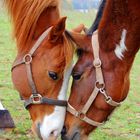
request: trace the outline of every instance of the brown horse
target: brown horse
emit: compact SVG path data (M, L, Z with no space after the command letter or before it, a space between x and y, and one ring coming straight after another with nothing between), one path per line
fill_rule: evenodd
M83 140L87 139L89 134L96 128L100 125L104 124L104 122L108 120L108 118L116 107L127 97L130 83L129 78L130 72L135 56L138 51L140 47L140 0L107 0L101 21L99 25L98 32L94 33L93 32L93 36L75 34L71 33L72 36L79 45L80 49L78 51L79 59L74 68L72 73L73 77L73 83L69 100L68 111L66 118L65 124L65 128L63 132L62 139L67 140Z
M21 97L25 102L25 106L29 111L31 118L33 122L32 129L41 139L46 140L50 138L56 138L61 131L64 122L67 102L66 99L67 88L72 68L72 63L75 50L75 45L69 38L68 40L68 35L65 31L65 22L66 18L60 18L59 9L60 0L5 0L7 8L10 14L13 23L14 31L14 36L16 40L17 48L17 56L13 65L12 70L12 79L15 87L19 92Z

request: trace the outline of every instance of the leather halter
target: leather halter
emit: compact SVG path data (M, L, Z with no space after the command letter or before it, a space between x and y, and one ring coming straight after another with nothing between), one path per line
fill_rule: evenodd
M47 36L52 28L53 27L51 27L47 29L39 38L36 42L31 49L28 54L25 55L25 56L15 60L15 61L12 67L12 72L13 70L14 69L20 65L25 64L26 68L27 76L28 80L32 93L30 97L29 98L29 99L24 100L24 105L27 110L30 105L39 104L44 104L60 106L65 107L67 106L67 101L63 100L59 100L43 97L41 95L37 90L35 83L33 79L32 72L32 64L33 56L35 52L39 47L40 45Z
M94 59L93 64L95 68L96 72L96 80L95 87L91 95L86 103L83 108L79 111L76 110L73 106L68 103L67 111L69 112L80 119L93 126L99 126L105 123L103 122L101 123L93 120L86 116L86 115L90 108L92 104L96 99L96 98L100 92L103 96L104 96L105 100L106 103L114 107L117 107L122 104L120 103L119 103L113 100L107 93L105 89L105 85L102 71L101 67L102 63L99 56L99 47L98 36L98 32L94 32L92 36L92 46L94 55Z

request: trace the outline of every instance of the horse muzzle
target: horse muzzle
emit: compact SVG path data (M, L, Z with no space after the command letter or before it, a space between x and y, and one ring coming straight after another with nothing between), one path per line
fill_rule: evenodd
M67 134L67 131L65 127L64 127L61 133L61 139L64 140L81 140L81 136L80 131L78 128L74 128L71 132L72 133Z

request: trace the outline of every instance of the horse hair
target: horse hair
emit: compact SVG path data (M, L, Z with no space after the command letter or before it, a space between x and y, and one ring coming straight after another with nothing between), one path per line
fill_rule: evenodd
M106 2L106 0L102 0L100 5L99 8L98 13L97 11L96 17L92 25L89 29L86 34L90 36L92 35L95 30L97 30L102 17L104 9Z

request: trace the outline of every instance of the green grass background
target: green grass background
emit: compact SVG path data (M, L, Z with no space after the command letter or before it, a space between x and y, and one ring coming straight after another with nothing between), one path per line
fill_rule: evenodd
M23 104L20 100L19 95L16 90L14 90L11 79L11 73L10 71L12 63L16 55L16 49L14 41L12 41L12 32L10 23L8 18L6 14L6 11L5 13L1 7L0 12L0 99L3 103L5 107L9 110L15 122L16 126L16 128L12 131L4 132L0 132L0 140L35 140L30 129L31 123L31 121L28 112L24 109ZM90 139L91 140L140 140L140 53L138 53L136 58L131 73L131 86L128 97L121 107L114 113L110 121L109 121L103 126L97 129L95 132L91 134ZM88 14L84 14L73 11L63 11L63 15L67 15L68 17L67 24L67 28L70 29L76 26L80 23L84 23L88 28L90 26L93 20L95 15L94 11L90 11Z

